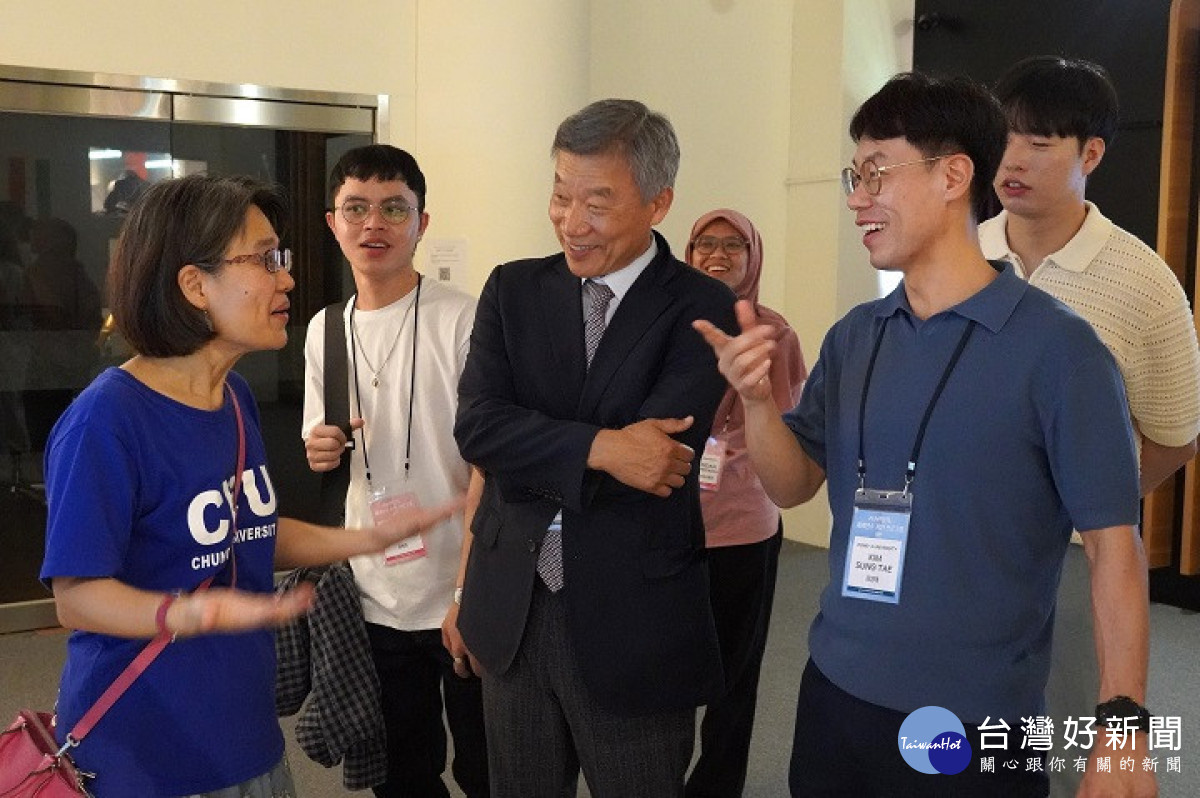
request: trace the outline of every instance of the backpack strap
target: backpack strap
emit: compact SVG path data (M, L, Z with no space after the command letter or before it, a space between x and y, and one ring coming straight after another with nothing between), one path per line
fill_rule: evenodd
M323 366L325 423L338 426L346 433L348 440L354 441L349 427L350 415L349 379L344 314L347 302L343 301L326 307L325 313L324 360ZM351 448L348 448L336 469L322 474L319 507L319 522L331 526L342 526L345 522L345 502L350 480Z

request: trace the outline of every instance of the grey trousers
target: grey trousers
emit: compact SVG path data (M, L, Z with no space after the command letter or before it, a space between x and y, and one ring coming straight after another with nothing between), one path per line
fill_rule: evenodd
M640 717L618 716L598 706L581 679L565 624L565 609L560 599L540 585L535 591L524 637L514 665L503 676L483 675L483 698L492 798L575 798L580 769L594 798L629 798L633 796L683 796L684 777L690 762L695 736L695 709Z

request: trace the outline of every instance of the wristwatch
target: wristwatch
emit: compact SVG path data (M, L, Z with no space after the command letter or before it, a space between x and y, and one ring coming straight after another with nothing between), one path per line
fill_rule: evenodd
M1108 726L1110 718L1117 721L1116 728L1124 728L1145 731L1149 731L1149 725L1151 714L1148 709L1127 696L1119 695L1097 705L1096 710L1097 723L1102 726Z

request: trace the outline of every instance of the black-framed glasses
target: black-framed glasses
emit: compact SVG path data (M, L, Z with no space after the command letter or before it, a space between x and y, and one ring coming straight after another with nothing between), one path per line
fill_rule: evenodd
M398 225L408 220L414 209L405 202L398 200L387 200L377 204L368 202L364 200L352 199L344 202L333 210L340 212L347 223L357 225L364 223L369 216L372 209L377 207L381 216L387 224Z
M720 247L725 254L731 257L743 252L748 248L748 243L740 237L717 238L712 236L701 236L691 242L694 251L704 254L710 254Z
M291 273L293 264L292 253L290 249L273 249L260 253L241 255L219 261L219 265L245 263L255 263L265 268L269 273L274 274L280 271Z
M860 184L864 184L868 194L874 196L880 194L883 175L892 170L911 165L933 162L948 157L953 153L949 153L941 155L883 166L878 166L870 159L864 160L857 170L852 166L844 168L841 173L842 186L847 196L851 195Z

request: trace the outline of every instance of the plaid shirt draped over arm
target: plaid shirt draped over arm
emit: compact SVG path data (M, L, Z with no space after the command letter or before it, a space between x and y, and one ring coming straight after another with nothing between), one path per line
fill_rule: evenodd
M370 653L357 586L350 568L344 563L322 568L297 569L282 580L276 589L283 592L303 580L316 581L316 598L313 610L276 631L277 668L276 705L279 716L290 716L303 708L296 726L297 741L309 757L328 769L343 761L343 785L350 790L365 789L386 781L387 771L385 732L380 701L380 686Z

